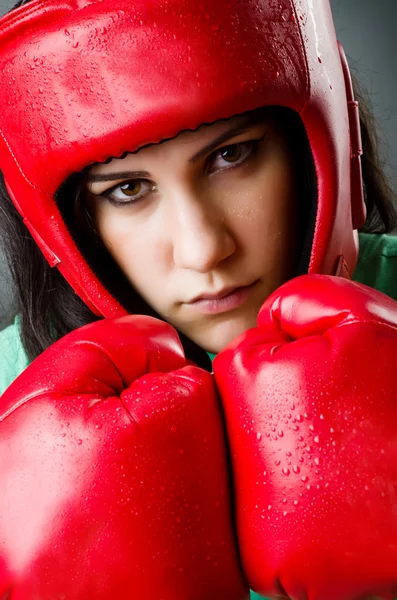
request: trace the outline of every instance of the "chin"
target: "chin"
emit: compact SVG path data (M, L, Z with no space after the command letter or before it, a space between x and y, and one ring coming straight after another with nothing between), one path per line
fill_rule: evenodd
M254 316L239 318L230 318L224 322L212 326L212 327L205 330L205 334L200 336L201 340L194 340L205 350L213 354L217 354L224 349L237 337L246 331L256 326L256 322L257 312Z

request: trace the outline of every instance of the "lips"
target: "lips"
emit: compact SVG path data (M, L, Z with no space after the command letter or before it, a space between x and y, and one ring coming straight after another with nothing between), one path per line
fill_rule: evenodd
M198 313L204 315L212 315L224 313L237 309L245 303L249 298L259 279L253 283L248 285L237 287L234 286L222 289L216 294L203 294L186 304L193 313Z
M202 300L218 300L228 295L237 289L247 286L235 286L231 287L225 288L217 293L213 294L203 294L197 297L190 301L190 303L196 302Z
M224 289L214 294L203 294L195 298L188 303L192 303L204 300L219 300L225 297L239 289L242 289L248 287L253 284L249 284L245 285L237 286L232 286Z

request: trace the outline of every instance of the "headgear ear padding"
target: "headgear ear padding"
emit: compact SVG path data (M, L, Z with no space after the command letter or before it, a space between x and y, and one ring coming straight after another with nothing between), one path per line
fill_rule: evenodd
M357 255L353 228L359 227L364 221L356 109L350 89L347 65L341 62L328 0L219 0L206 4L193 0L34 0L0 20L0 82L4 101L0 115L0 164L9 191L26 224L51 265L58 267L74 289L94 312L108 317L123 314L125 310L100 282L85 260L67 228L54 199L55 192L69 176L89 165L175 136L180 132L264 106L281 105L299 113L307 133L316 169L318 192L317 212L309 272L335 273L343 261L346 273L354 271Z

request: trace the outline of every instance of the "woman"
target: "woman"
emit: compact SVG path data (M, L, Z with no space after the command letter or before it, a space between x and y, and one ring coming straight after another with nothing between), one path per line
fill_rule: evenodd
M29 368L4 397L11 413L21 401L22 388L48 386L42 376L57 359L50 343L87 322L129 314L145 314L170 323L178 332L188 359L210 370L206 352L217 353L254 326L261 306L283 283L302 273L353 277L357 261L357 230L365 227L366 219L361 161L361 133L369 152L363 163L368 209L367 227L392 229L395 217L383 176L372 163L374 151L365 121L361 126L345 56L336 41L328 3L259 2L202 4L181 2L88 2L33 2L4 18L0 33L2 76L7 89L7 103L0 118L2 171L8 194L52 270L39 260L28 236L21 271L10 264L19 290L21 309L21 338L25 351L17 370L50 346L32 377ZM229 536L223 571L235 573L232 588L237 598L245 595L227 519L231 509L226 501L225 518L213 537ZM192 579L190 563L182 594L231 597L225 576L208 575L208 587ZM20 245L19 223L4 193L11 243ZM73 592L75 598L100 591L91 580ZM4 333L5 340L16 340L19 324ZM212 456L221 455L217 443L219 431L212 440ZM95 330L113 339L107 322ZM219 371L218 379L225 405L228 397ZM18 373L7 372L3 387L8 386ZM138 589L150 598L146 579ZM112 576L108 576L103 597L108 597ZM42 586L43 573L37 566L36 580ZM394 246L391 238L381 238L381 245ZM215 479L225 480L224 464ZM354 593L372 591L366 583ZM65 590L58 581L52 590ZM364 247L374 243L363 236ZM261 581L255 589L269 589ZM176 582L166 585L168 595ZM281 581L276 591L284 593Z

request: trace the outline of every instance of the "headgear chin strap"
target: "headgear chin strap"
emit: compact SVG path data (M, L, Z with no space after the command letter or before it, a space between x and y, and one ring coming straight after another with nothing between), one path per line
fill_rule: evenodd
M308 136L317 176L317 213L309 269L309 273L352 274L357 258L357 246L354 232L365 220L360 161L361 147L357 104L354 100L349 72L343 52L337 44L328 0L220 0L204 3L193 0L34 0L0 20L0 80L4 100L0 114L0 165L9 191L28 228L51 265L59 269L77 293L96 314L110 317L125 314L125 310L100 282L87 263L68 230L54 199L55 192L69 176L89 165L174 137L180 132L264 106L279 105L292 109L299 114Z

